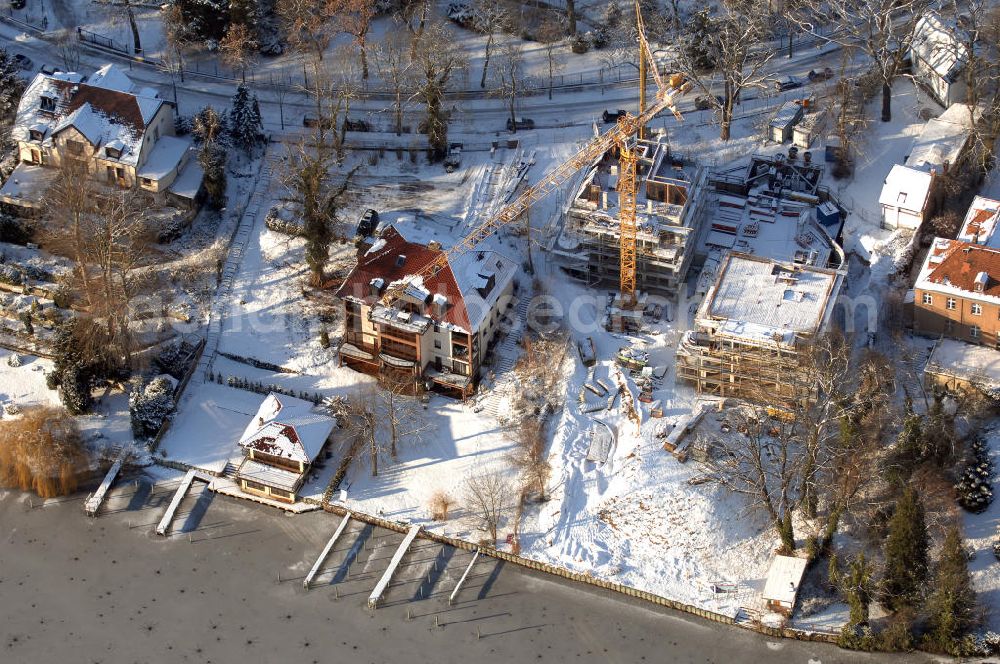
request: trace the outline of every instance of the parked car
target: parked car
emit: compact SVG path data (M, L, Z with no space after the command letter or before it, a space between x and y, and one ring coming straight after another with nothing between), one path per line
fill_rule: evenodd
M618 120L626 115L626 111L622 109L619 109L614 111L608 110L604 110L602 116L604 123L610 123L617 122Z
M519 117L513 120L509 118L507 119L506 124L507 131L515 131L515 129L522 129L527 130L534 129L535 125L534 121L532 119Z
M10 0L9 5L11 9L17 9L15 10L23 9L26 5L26 0Z
M700 111L705 110L709 110L717 107L721 107L724 101L723 97L720 95L709 96L711 95L703 95L695 98L695 108Z
M357 228L357 235L361 237L368 237L374 234L379 221L379 215L377 211L373 209L366 209L359 221Z
M826 67L820 70L810 70L807 76L810 82L827 80L833 77L834 73L830 67Z
M461 165L461 156L463 145L462 143L450 143L448 154L444 161L444 165L446 172L450 173L455 171Z
M29 70L33 69L33 63L30 58L23 54L19 53L14 53L13 58L17 65L23 70L29 71Z
M318 126L319 120L314 116L307 114L303 116L303 126L310 128L314 128ZM330 119L324 119L324 128L329 130L330 129L335 129L335 127Z
M345 118L343 123L344 131L367 132L371 130L369 123L366 120Z
M782 78L775 81L775 87L777 91L785 91L802 87L804 83L802 80L794 76L789 76Z
M40 72L46 75L50 76L55 74L58 68L46 64L41 66Z

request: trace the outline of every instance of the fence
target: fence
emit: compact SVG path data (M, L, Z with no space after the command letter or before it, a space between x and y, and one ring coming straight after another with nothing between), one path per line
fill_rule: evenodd
M798 640L837 643L837 635L819 632L809 632L786 628L770 627L758 624L739 623L732 617L673 600L636 588L597 578L543 562L534 560L490 547L477 545L467 541L438 534L421 529L419 537L470 552L476 552L532 570L545 573L613 592L700 617L718 623L739 626L774 637L793 638ZM324 502L321 507L327 512L343 516L350 512L352 518L402 534L409 532L409 525L349 510L344 507ZM319 501L308 500L314 504Z
M118 43L113 39L97 33L77 27L77 35L79 40L93 45L120 53L126 56L130 56L130 51L127 46Z

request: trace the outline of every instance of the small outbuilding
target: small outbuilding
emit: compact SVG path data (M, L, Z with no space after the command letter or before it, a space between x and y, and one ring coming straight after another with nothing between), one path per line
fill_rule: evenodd
M794 127L803 116L803 105L798 101L790 101L784 103L774 115L768 127L768 139L775 142L782 143L791 139Z
M807 559L790 556L776 555L771 562L763 593L763 597L769 610L788 616L791 616L807 563Z
M826 127L827 112L822 110L804 115L801 120L793 129L793 145L803 149L809 149L818 137L822 134Z
M918 229L925 219L928 210L933 176L928 172L897 164L893 166L884 183L879 200L882 213L882 228L903 228Z

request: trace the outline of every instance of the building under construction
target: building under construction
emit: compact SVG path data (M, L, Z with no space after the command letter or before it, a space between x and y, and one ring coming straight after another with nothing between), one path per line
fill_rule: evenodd
M635 287L640 290L674 294L684 280L693 256L693 245L702 214L702 191L705 175L702 170L673 157L662 136L647 140L638 140L634 146L638 157L636 197L636 246ZM619 283L621 276L621 228L619 202L619 160L612 149L600 158L589 171L569 208L566 223L555 251L565 259L565 269L572 276L592 285L603 283Z
M699 393L736 397L778 404L790 403L812 394L813 387L803 369L802 351L830 325L838 294L845 276L843 271L740 253L726 253L722 261L714 283L704 299L695 319L694 329L685 333L677 349L676 362L677 378L694 383Z

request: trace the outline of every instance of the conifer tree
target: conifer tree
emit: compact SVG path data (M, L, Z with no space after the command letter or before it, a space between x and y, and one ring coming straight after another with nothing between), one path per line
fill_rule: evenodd
M960 655L960 638L968 632L974 621L975 594L971 586L967 565L967 557L962 546L961 536L957 526L953 526L948 530L942 548L941 556L937 566L932 593L927 604L930 631L925 638L926 644L930 649L955 655Z
M907 606L914 606L919 602L922 590L928 576L928 539L923 506L914 489L907 487L898 501L895 512L889 522L889 531L885 543L885 570L881 586L883 604L892 609Z
M263 140L263 134L262 123L257 98L251 95L245 85L240 85L234 95L229 115L228 131L232 144L248 155L252 154L254 150Z
M872 594L872 567L862 552L851 561L847 572L842 580L843 588L850 610L849 625L854 626L867 624L869 619L869 610Z

